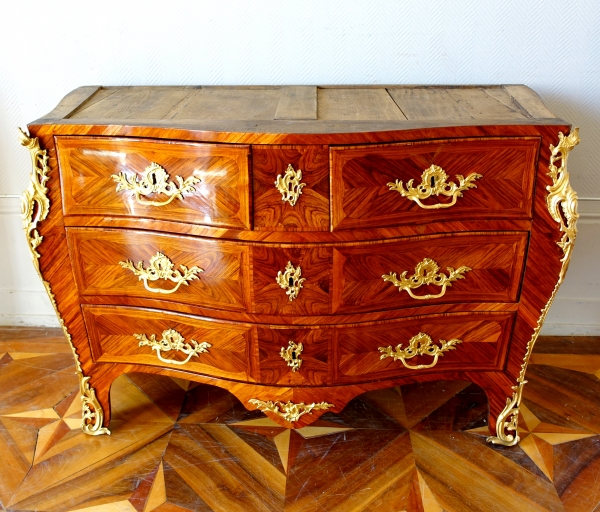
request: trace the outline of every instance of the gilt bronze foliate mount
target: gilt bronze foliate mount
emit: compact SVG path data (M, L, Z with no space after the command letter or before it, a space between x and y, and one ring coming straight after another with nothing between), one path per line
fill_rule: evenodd
M448 341L444 340L439 340L440 346L434 345L431 336L421 332L411 338L406 348L402 348L402 344L398 344L394 349L391 345L387 347L379 347L378 349L382 354L380 359L391 358L395 361L400 360L406 368L417 370L431 368L437 364L439 357L444 355L444 352L455 349L455 345L462 343L462 340L454 338ZM417 356L429 356L434 358L431 363L426 365L420 364L416 366L409 365L406 360Z
M251 399L248 401L259 409L265 412L271 412L281 417L286 421L293 423L299 420L303 415L312 413L312 411L321 410L327 410L335 405L325 402L307 404L303 403L294 403L290 401L286 402L276 401L264 401L257 399Z
M116 192L129 190L135 192L135 200L140 204L147 206L165 206L171 203L175 199L184 200L184 193L187 194L195 192L194 185L198 184L201 180L193 175L184 180L180 175L175 177L177 184L169 181L169 175L163 167L153 161L143 172L141 178L137 174L131 175L124 172L112 175L113 180L117 183ZM155 194L162 194L168 197L162 201L146 198Z
M421 183L413 188L414 179L410 179L406 184L406 189L400 180L387 183L390 191L395 191L399 192L401 196L413 201L424 209L435 209L448 208L455 205L458 197L462 197L463 192L471 188L477 188L474 182L484 177L480 174L476 173L472 173L465 178L461 175L455 175L459 183L447 182L448 176L442 167L436 165L432 165L422 173L421 179ZM453 198L450 202L441 202L433 204L426 204L421 201L439 195Z
M84 433L93 436L105 434L110 435L110 430L104 426L104 412L97 398L95 389L89 384L90 376L84 374L78 353L57 304L49 282L44 279L41 273L39 261L40 255L37 250L43 240L37 229L39 223L47 218L50 212L50 202L46 185L50 169L47 150L41 148L37 137L30 137L20 128L19 133L21 144L29 150L32 163L29 179L29 183L21 198L21 212L28 244L34 266L45 288L71 350L74 358L76 373L79 379L79 388L82 407L82 419L81 428Z
M430 258L426 258L417 264L413 276L407 277L408 271L403 271L399 278L395 272L382 275L384 282L390 282L401 291L405 291L414 299L421 300L436 299L442 297L446 292L447 287L452 286L452 282L465 277L464 274L472 269L466 266L462 266L456 269L452 267L447 267L448 275L438 271L441 269L438 264ZM441 287L441 291L437 294L415 295L412 290L420 287L424 285L433 285Z
M151 350L156 351L157 358L162 362L170 364L183 365L189 362L191 358L200 354L208 352L208 350L212 345L207 342L203 342L199 343L192 339L189 343L185 343L185 339L179 332L174 329L168 329L163 331L161 339L157 340L156 335L152 334L149 339L145 334L134 334L134 336L139 342L140 347L149 346ZM187 355L186 359L182 361L164 358L160 352L175 351Z
M195 266L188 268L184 265L180 265L180 270L175 270L174 265L171 260L162 253L159 252L150 258L149 267L145 268L142 260L135 265L129 260L119 262L120 266L124 268L132 271L135 276L144 283L144 287L150 292L164 294L170 294L176 292L182 284L187 286L191 280L198 279L198 274L205 270ZM159 288L153 288L147 283L161 280L170 281L175 283L175 287L168 290Z

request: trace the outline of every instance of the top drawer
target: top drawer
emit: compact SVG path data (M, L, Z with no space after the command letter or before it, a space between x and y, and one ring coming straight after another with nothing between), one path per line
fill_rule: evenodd
M368 228L403 224L465 219L531 219L536 158L539 150L540 139L536 137L516 138L458 139L397 144L331 148L332 176L332 229Z
M56 137L65 214L132 216L240 229L251 229L249 187L249 146L205 144L102 137Z
M252 149L254 206L254 229L274 231L330 231L329 205L329 152L327 146L270 146L254 145Z

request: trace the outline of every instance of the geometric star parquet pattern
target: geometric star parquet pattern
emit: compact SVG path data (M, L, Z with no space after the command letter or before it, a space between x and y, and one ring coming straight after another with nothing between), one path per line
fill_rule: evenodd
M466 382L446 381L409 385L367 393L353 400L340 414L325 413L315 424L295 431L282 428L257 411L247 411L230 393L217 388L159 376L133 374L117 378L111 391L113 409L112 436L87 436L80 431L81 407L71 351L59 330L0 329L0 509L13 511L166 512L199 511L403 511L587 511L600 510L600 338L541 338L531 359L519 422L521 445L508 448L485 443L487 400L481 388Z

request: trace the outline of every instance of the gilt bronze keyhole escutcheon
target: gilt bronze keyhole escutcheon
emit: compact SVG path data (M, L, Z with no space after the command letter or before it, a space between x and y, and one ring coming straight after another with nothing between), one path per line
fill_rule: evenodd
M302 177L302 170L294 170L293 164L289 164L284 175L278 175L275 182L275 186L282 196L282 201L287 202L293 207L296 203L302 192L302 188L307 184L301 183Z
M303 287L302 284L306 279L301 277L301 268L298 264L296 268L289 260L284 271L279 271L276 278L276 281L282 289L286 290L286 294L289 298L289 301L293 301L297 298L300 291Z
M297 372L300 368L303 362L300 356L301 356L304 347L302 343L297 344L293 341L291 339L288 343L288 347L282 347L280 352L280 356L286 361L288 366L292 368L292 372Z

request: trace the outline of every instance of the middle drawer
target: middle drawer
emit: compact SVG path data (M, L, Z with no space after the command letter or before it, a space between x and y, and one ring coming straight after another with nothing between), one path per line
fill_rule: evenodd
M518 301L520 280L523 270L528 236L527 232L485 233L465 233L449 235L434 235L397 240L342 244L262 244L179 236L131 230L83 228L67 228L67 236L78 289L81 296L112 296L111 303L119 303L120 296L176 302L192 306L263 315L294 316L321 316L335 314L356 314L448 303L509 303Z
M110 296L118 298L123 296L162 300L232 311L248 311L250 304L249 246L226 241L167 235L131 230L76 228L67 228L67 239L78 290L81 296Z

